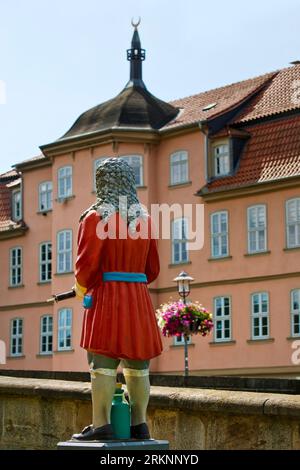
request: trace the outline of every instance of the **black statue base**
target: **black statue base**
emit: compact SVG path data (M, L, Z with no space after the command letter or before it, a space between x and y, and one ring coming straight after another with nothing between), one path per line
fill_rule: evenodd
M169 441L165 440L154 440L156 439L140 440L129 439L127 440L119 440L101 441L87 441L83 442L81 441L71 440L63 442L59 442L57 445L57 450L95 450L99 451L118 450L165 450L169 449Z

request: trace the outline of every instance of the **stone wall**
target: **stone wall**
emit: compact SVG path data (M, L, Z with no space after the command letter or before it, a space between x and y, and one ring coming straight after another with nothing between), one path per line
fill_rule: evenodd
M300 449L300 395L294 395L248 392L162 387L152 387L149 408L149 423L153 437L169 440L171 449L183 450L216 449ZM3 376L0 380L0 449L54 449L58 441L68 439L73 432L80 430L91 421L90 384L82 382L7 377Z

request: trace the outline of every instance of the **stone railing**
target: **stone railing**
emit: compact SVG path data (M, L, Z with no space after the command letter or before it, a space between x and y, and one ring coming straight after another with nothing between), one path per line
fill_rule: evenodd
M295 395L231 391L162 387L152 387L148 415L148 420L153 438L170 440L170 448L180 450L219 449L300 449L300 395ZM58 441L68 439L73 432L80 430L91 421L90 383L9 377L1 376L0 381L0 449L54 449Z

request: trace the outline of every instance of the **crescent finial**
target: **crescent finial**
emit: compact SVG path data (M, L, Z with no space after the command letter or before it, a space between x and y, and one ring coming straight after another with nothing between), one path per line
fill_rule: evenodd
M135 29L136 30L138 26L139 26L141 21L141 17L140 16L137 22L136 21L135 23L133 18L131 19L131 23L132 25Z

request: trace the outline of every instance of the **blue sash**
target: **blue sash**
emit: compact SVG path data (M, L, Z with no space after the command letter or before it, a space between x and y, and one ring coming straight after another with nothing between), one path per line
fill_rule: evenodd
M103 281L117 281L132 282L147 283L147 278L146 274L142 273L126 272L104 272L103 275Z

